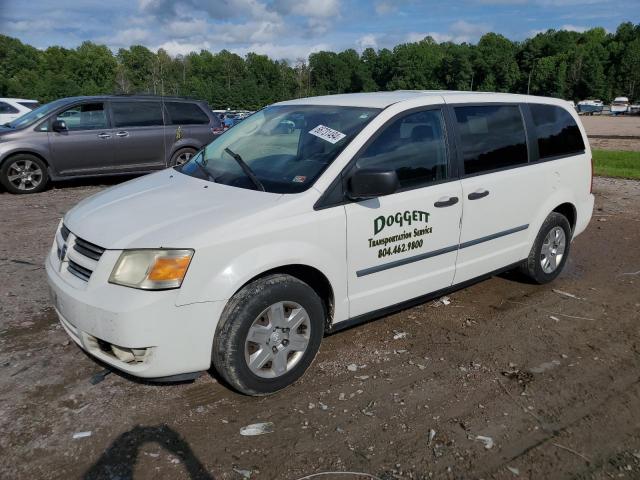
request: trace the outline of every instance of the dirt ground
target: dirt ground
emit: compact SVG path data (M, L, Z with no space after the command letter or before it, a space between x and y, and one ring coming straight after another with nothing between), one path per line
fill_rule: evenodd
M104 369L70 342L49 306L43 263L60 216L81 199L104 188L104 184L73 184L28 197L0 193L0 474L2 479L295 479L318 472L351 471L367 473L381 479L581 479L640 479L640 182L598 178L595 183L597 209L588 230L574 241L566 269L552 285L534 286L511 274L493 278L451 295L451 304L429 303L325 338L316 362L299 383L274 396L257 399L235 394L208 373L192 383L165 386L137 382L113 372L94 386L89 379ZM257 422L273 422L274 433L251 437L239 435L240 427ZM325 475L321 479L368 478L374 477ZM74 439L77 432L91 432L90 436Z
M636 151L640 151L640 116L619 116L598 115L594 116L582 116L580 117L589 137L591 147L595 149Z

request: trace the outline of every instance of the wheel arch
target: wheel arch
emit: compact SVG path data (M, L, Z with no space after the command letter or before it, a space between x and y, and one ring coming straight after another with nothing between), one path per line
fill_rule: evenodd
M552 212L560 213L567 218L571 227L571 232L574 232L576 224L577 218L577 209L571 202L566 202L559 205L552 210Z
M0 160L0 168L7 161L13 157L20 155L31 155L43 161L50 171L52 169L51 165L47 159L40 153L35 151L29 150L15 150L17 151L12 151L5 156Z
M243 288L247 285L263 277L274 274L284 274L289 275L309 285L318 295L322 301L327 313L326 323L325 327L328 328L332 323L334 317L335 301L334 291L330 281L325 274L316 268L308 265L300 264L288 264L269 269L253 277L240 286L233 295L237 294Z

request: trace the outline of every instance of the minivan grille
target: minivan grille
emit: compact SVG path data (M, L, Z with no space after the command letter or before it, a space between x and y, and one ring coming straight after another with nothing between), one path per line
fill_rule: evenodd
M67 271L76 277L86 282L88 282L98 262L106 249L76 236L71 234L70 230L63 224L60 230L60 235L62 241L58 240L58 256L61 262L68 260Z
M69 260L67 269L70 273L83 280L88 281L93 273L92 270L83 267L72 260Z
M105 249L94 244L86 241L78 237L76 237L75 243L73 249L83 255L94 260L98 261L101 257L105 250Z

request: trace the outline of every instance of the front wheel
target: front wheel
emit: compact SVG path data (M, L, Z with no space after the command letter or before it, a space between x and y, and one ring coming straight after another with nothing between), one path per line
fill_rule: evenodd
M190 160L196 152L196 150L192 148L184 148L175 152L172 157L170 161L170 166L174 167L182 165Z
M221 317L214 340L212 361L216 370L232 387L245 394L252 395L265 395L273 393L291 384L301 377L313 360L318 350L324 333L325 309L322 300L310 286L294 277L282 274L274 274L259 279L247 285L230 300Z
M571 228L569 222L565 216L556 212L552 212L545 220L538 234L527 259L523 264L521 268L522 272L538 284L544 284L552 281L560 274L566 262L570 250Z
M19 194L35 193L43 191L46 188L49 178L46 164L42 160L35 156L28 154L17 154L4 162L0 168L0 182L10 193Z

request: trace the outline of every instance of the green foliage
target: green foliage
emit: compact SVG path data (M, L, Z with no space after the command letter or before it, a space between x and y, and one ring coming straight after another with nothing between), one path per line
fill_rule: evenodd
M41 51L10 37L0 35L0 96L35 98L46 102L60 97L112 93L140 93L189 96L207 100L213 108L242 108L255 109L277 101L303 96L399 89L438 89L494 91L537 94L575 100L597 98L608 101L617 96L640 97L640 24L622 23L612 35L598 27L582 33L550 30L521 42L513 42L497 33L487 33L475 44L438 43L429 36L417 42L398 45L392 50L367 48L360 54L351 48L339 53L324 51L312 53L307 61L301 59L292 64L252 53L243 58L226 50L214 54L207 51L193 52L185 56L170 57L162 48L155 53L142 45L133 45L114 54L105 46L87 42L72 50L54 46Z

